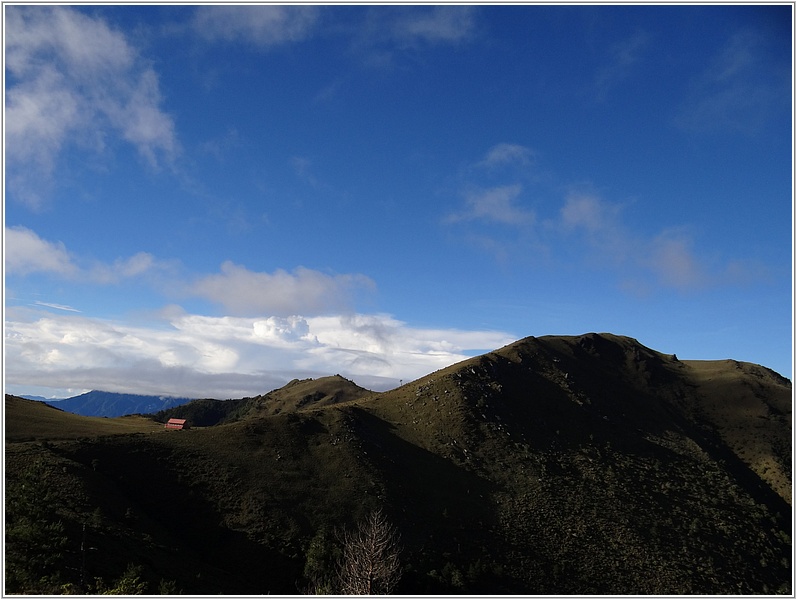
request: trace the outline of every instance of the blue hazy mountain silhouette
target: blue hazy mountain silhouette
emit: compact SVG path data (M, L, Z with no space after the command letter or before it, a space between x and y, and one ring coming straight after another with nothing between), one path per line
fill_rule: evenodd
M45 402L50 405L65 411L85 416L116 417L131 414L148 414L187 403L193 398L128 394L94 390L77 396L59 400L42 398L34 396L26 396L26 398Z

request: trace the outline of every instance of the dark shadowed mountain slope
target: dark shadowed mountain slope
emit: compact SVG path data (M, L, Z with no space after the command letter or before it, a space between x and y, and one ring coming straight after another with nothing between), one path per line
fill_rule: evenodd
M339 527L352 525L372 508L381 508L402 533L404 572L398 594L724 594L791 593L791 425L791 383L763 367L731 361L684 361L654 351L629 338L605 334L529 338L436 372L384 394L371 393L326 405L325 398L298 381L248 404L236 422L186 431L140 428L113 435L108 430L69 441L6 444L6 469L12 497L34 458L56 491L51 519L59 519L71 533L63 567L80 568L80 519L91 519L87 534L98 551L87 564L91 573L111 579L132 562L143 566L152 593L160 580L174 581L184 593L291 594L307 588L303 572L311 542ZM7 426L21 417L7 408Z
M83 394L61 400L51 400L46 403L65 411L85 416L115 417L133 414L147 414L189 402L190 398L182 398L166 396L153 396L108 392L94 390Z
M731 361L707 365L657 353L628 338L604 334L587 336L530 338L430 375L361 406L392 435L441 456L489 484L491 531L513 577L535 582L524 590L542 593L686 593L775 589L787 579L790 523L791 387L788 381L761 367ZM388 496L413 495L403 478L395 478ZM742 544L758 545L759 535L768 539L757 556L738 551ZM473 536L448 532L460 547ZM757 446L748 449L743 442L759 435ZM433 476L415 489L434 487Z

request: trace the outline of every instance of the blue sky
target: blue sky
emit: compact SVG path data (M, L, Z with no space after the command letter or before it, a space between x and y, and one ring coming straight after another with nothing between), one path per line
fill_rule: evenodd
M294 378L340 373L371 389L385 389L523 337L605 331L634 337L650 348L692 359L731 358L759 363L792 377L792 200L792 6L521 6L158 6L4 6L5 72L5 384L7 392L67 397L90 389L227 398L263 393Z

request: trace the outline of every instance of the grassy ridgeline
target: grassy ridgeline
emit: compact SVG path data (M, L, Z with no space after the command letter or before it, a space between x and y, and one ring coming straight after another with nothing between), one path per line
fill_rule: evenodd
M12 397L6 400L6 477L10 496L37 482L36 495L49 494L45 513L37 518L63 545L49 550L61 567L37 590L45 592L67 582L83 586L99 577L109 586L133 564L150 593L173 588L188 594L292 594L308 589L308 555L335 556L336 531L352 526L374 509L381 509L402 535L402 574L396 593L585 594L734 594L790 592L790 382L763 368L733 361L683 361L648 349L629 338L593 334L576 337L531 338L440 371L381 395L328 379L298 382L241 404L247 408L220 425L173 432L147 418L86 419ZM25 520L19 508L7 507L7 517ZM28 471L34 463L41 474L33 478ZM351 392L336 396L331 386ZM330 579L316 568L318 581Z

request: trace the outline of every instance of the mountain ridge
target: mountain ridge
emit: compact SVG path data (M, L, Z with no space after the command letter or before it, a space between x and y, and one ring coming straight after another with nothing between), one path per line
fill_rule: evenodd
M789 593L791 589L791 382L764 367L735 361L688 361L647 348L634 339L605 333L583 335L530 337L439 370L387 392L370 392L340 377L294 381L265 395L238 400L235 414L189 431L170 431L148 418L93 419L51 411L34 416L24 401L6 397L7 466L12 492L34 453L46 467L69 511L53 514L80 532L74 516L97 506L102 513L90 530L94 547L109 549L89 569L108 578L131 562L142 564L153 587L160 578L175 580L184 593L295 593L302 590L303 568L311 545L340 526L350 526L373 508L381 508L402 534L404 573L397 594L690 594ZM205 401L210 408L232 401Z
M91 391L72 397L60 399L46 399L38 397L28 398L33 400L40 401L65 411L84 416L109 417L117 417L132 414L139 414L150 413L190 401L192 398L179 397L164 395L159 396L91 390Z

